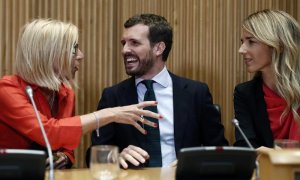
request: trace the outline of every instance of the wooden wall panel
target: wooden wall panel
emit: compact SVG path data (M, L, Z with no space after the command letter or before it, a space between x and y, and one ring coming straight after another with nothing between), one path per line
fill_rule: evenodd
M168 68L174 73L189 78L207 83L211 91L214 102L220 104L222 108L222 121L225 127L227 139L232 143L234 139L233 129L231 122L233 116L233 91L236 84L250 79L251 75L247 73L241 57L238 53L240 43L241 21L249 14L258 10L267 8L280 9L289 13L300 21L300 3L296 0L183 0L55 0L0 0L0 56L1 60L0 71L1 76L14 73L13 66L15 51L19 30L30 19L38 17L59 19L72 22L80 28L80 37L79 42L81 50L85 53L85 58L76 77L78 86L75 90L77 98L76 109L77 114L87 113L95 110L103 88L114 84L126 78L121 53L120 39L124 21L132 15L140 13L155 13L166 17L174 29L174 43L167 64ZM85 151L90 143L90 137L87 135L82 138L81 145L76 150L77 161L74 167L84 167Z
M209 85L215 103L220 104L222 108L222 121L225 127L225 135L232 144L234 141L233 127L230 120L234 117L233 108L233 93L235 85L239 83L250 79L251 77L246 71L244 64L241 57L238 53L240 42L241 24L244 18L249 14L262 9L269 8L280 9L285 11L297 18L299 17L299 6L297 1L268 0L254 0L250 1L246 0L187 0L183 1L179 0L166 0L162 1L150 0L125 0L121 1L117 1L118 10L117 29L122 29L122 25L126 19L134 14L145 12L149 12L159 14L165 16L173 26L174 30L174 43L167 65L170 70L176 74L205 82ZM117 80L120 81L126 78L122 61L117 64L118 72L122 72ZM116 46L118 55L121 60L121 46ZM119 40L121 31L118 35ZM147 4L151 1L151 5Z

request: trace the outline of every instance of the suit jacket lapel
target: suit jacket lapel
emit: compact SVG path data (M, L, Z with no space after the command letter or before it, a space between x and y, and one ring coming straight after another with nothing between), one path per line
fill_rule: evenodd
M122 97L122 101L121 104L124 105L136 104L138 103L138 99L137 90L135 83L135 79L136 78L132 77L129 79L124 83L122 85L120 89L122 91L118 92L120 93ZM133 132L133 136L134 135L132 138L136 139L137 146L144 148L143 142L145 142L145 136L134 127L132 126L128 126L128 128L130 128L129 132ZM139 125L143 126L142 124Z
M268 116L266 109L266 105L264 100L263 87L262 89L263 84L261 83L263 83L261 78L258 78L254 80L255 82L255 93L253 99L255 99L255 103L256 109L255 107L253 108L257 110L256 113L255 118L254 118L256 122L255 123L256 128L260 129L257 131L260 133L262 134L258 134L258 137L262 137L264 140L264 141L268 147L273 147L273 137Z
M177 76L169 72L171 76L173 85L173 101L174 121L174 133L175 149L177 153L180 149L182 143L182 139L185 131L185 127L186 123L187 115L185 112L188 112L185 110L189 107L185 100L185 98L186 94L185 89L188 85Z
M122 106L127 105L134 104L138 103L137 91L136 89L135 82L135 78L133 77L131 77L122 84L119 92L118 93L120 94L121 98L121 102Z
M184 135L187 116L186 112L189 106L186 101L185 101L187 84L183 81L182 82L181 78L169 72L172 79L173 87L173 100L174 122L174 133L175 149L177 153L180 149L182 142L183 135ZM136 78L132 77L129 79L123 84L122 85L120 89L120 93L122 98L122 105L134 104L138 103L137 91L136 88L135 83L135 79ZM142 147L143 138L145 138L146 137L137 130L135 130L137 139L140 146ZM131 127L129 128L133 128L135 127Z

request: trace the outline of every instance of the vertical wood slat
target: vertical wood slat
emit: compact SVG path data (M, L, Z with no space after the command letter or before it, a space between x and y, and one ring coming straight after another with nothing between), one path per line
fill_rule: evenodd
M114 84L128 77L124 71L120 41L124 21L132 15L140 13L155 13L165 16L174 28L174 43L167 64L168 68L176 74L207 83L211 91L214 102L220 104L222 108L222 121L225 127L225 133L230 142L234 142L234 135L231 120L233 116L233 91L236 84L250 79L251 75L247 73L242 59L238 53L240 42L240 27L243 19L249 14L258 10L267 8L280 9L289 13L300 21L300 3L296 0L254 0L250 1L242 0L185 0L121 0L50 0L46 1L34 0L0 0L0 75L12 74L15 52L15 48L20 28L29 20L37 17L58 19L72 22L80 28L79 44L81 50L86 54L76 78L79 88L75 89L76 95L76 113L81 115L95 110L103 88ZM80 147L76 151L77 161L75 167L84 167L85 150L90 145L90 138L87 134L82 139Z

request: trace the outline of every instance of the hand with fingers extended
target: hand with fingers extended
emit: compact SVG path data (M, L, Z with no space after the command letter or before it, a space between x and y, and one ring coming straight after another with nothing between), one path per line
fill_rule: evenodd
M118 123L127 124L133 125L136 128L143 134L147 134L147 132L141 126L138 122L153 127L157 127L157 124L146 119L143 117L150 117L158 119L162 119L163 117L162 116L158 114L148 110L144 110L143 108L150 106L156 106L158 102L154 101L146 101L138 104L131 105L119 107L110 108L102 109L101 111L106 114L106 117L109 117L109 121ZM106 122L109 123L111 122Z
M64 153L60 152L55 152L57 153L53 153L53 159L54 169L63 169L67 168L68 164L69 166L70 161L68 157ZM49 158L47 158L46 163L46 168L49 169Z
M130 145L126 148L124 148L120 154L119 159L119 161L121 165L124 169L127 169L129 165L128 166L128 162L135 166L139 166L141 163L145 163L148 158L149 160L149 154L144 150L136 146Z

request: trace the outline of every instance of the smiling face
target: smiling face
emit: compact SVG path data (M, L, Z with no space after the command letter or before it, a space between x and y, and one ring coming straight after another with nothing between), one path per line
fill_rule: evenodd
M152 76L155 72L156 57L150 44L150 42L148 38L149 31L149 27L140 23L129 28L124 29L123 36L122 34L121 44L123 45L122 54L124 62L126 72L128 75L140 77L145 76Z
M251 73L260 71L263 73L270 72L271 68L272 58L272 48L266 44L262 42L257 39L250 33L245 30L243 30L241 40L242 44L239 49L239 53L243 55L243 58L247 67L247 71Z

